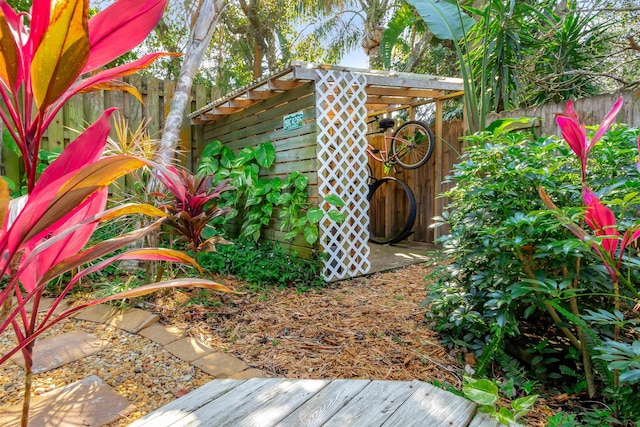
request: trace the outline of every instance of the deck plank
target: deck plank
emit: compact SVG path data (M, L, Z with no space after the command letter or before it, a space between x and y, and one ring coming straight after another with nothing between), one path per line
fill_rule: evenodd
M171 426L198 409L221 396L247 380L240 380L220 379L208 383L187 394L179 399L175 400L164 406L131 423L128 427L141 427L145 426L154 427Z
M347 426L366 426L370 427L381 426L384 422L413 392L416 386L410 383L401 381L391 381L375 380L368 384L365 388L323 425L340 427Z
M387 427L404 427L414 425L420 425L434 427L467 427L476 413L476 404L466 399L423 382L413 380L414 391L383 425Z
M313 395L329 384L330 380L300 380L277 378L255 378L249 380L244 384L195 411L186 423L175 424L177 426L187 426L191 427L204 425L211 426L271 426L283 419Z
M333 381L319 392L312 397L305 403L276 425L276 427L297 427L301 426L310 427L317 427L321 426L337 412L341 409L355 396L371 382L370 380L353 380L339 379Z

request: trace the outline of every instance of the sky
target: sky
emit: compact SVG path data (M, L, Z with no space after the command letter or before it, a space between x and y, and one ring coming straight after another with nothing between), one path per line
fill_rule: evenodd
M343 58L338 65L340 65L352 68L356 68L367 69L369 64L368 56L364 52L362 48L358 47L357 49L351 52L344 57Z

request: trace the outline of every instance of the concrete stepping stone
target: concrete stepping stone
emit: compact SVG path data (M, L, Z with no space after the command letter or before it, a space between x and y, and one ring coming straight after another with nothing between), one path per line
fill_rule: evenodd
M139 335L149 339L160 345L164 346L187 336L186 331L174 326L165 326L155 323L139 331Z
M86 308L75 315L76 319L106 324L126 331L132 333L137 333L141 330L151 325L159 320L158 316L144 310L132 308L131 309L121 310L106 304L100 304Z
M165 346L165 349L178 358L187 362L192 362L214 351L196 338L187 337L171 343Z
M216 377L217 378L226 378L234 374L236 374L249 368L247 364L239 359L226 353L218 352L214 352L206 355L191 362L191 364Z
M33 365L33 372L38 373L45 372L54 369L71 362L75 361L104 349L109 345L109 341L100 339L82 330L77 330L45 338L41 340L37 340L34 346ZM11 360L20 366L24 368L24 360L21 352L14 354Z
M119 395L99 377L93 375L84 379L41 395L32 397L30 410L29 425L34 426L76 427L81 426L100 426L111 423L132 412L134 408L126 399ZM0 426L7 427L19 426L22 409L22 403L8 407L0 408Z

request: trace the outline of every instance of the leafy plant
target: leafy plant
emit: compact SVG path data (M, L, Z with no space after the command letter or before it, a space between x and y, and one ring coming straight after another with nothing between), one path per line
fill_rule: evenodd
M465 384L462 389L465 396L479 405L479 410L489 414L502 424L507 425L515 424L522 417L527 414L536 401L538 395L531 395L515 399L510 402L510 408L504 407L499 407L497 403L499 399L499 390L496 383L487 379L476 379L466 376L464 378Z
M195 263L190 257L174 250L151 248L132 249L96 262L101 258L131 243L160 226L165 213L151 205L131 204L106 209L107 186L120 177L143 166L154 166L160 179L175 180L172 171L142 159L129 156L114 156L101 158L107 141L113 109L105 111L98 120L72 142L35 181L42 134L58 111L71 96L82 91L116 88L110 81L141 69L162 54L150 54L138 61L81 78L138 44L157 23L166 5L166 0L121 0L88 20L88 2L79 0L63 1L33 0L30 19L12 10L4 0L0 0L0 92L4 103L0 116L21 151L27 177L27 197L23 197L24 206L11 212L7 182L0 180L0 277L4 277L0 294L0 333L11 327L18 343L0 358L2 364L19 351L25 359L25 390L21 425L28 425L32 379L33 349L36 338L56 323L85 307L116 299L136 296L173 286L199 286L224 291L232 290L215 282L197 279L185 279L153 284L88 302L55 314L61 301L81 278L118 260L141 259ZM83 250L98 223L130 214L144 214L161 219L142 229L100 242ZM52 305L40 318L38 309L43 292L49 282L78 268ZM134 87L124 89L139 96Z
M246 238L235 241L233 245L222 245L214 252L202 254L201 265L210 271L233 275L248 282L258 290L264 287L279 287L294 286L301 290L325 285L322 276L323 265L320 259L306 260L294 255L286 253L277 242L266 241L258 242Z
M193 251L194 257L197 263L199 252L215 250L214 246L215 242L224 242L224 240L216 236L203 240L203 233L205 229L214 218L223 216L230 212L230 208L218 208L216 201L222 193L231 189L228 185L226 180L213 185L214 175L205 175L197 176L186 170L170 167L176 180L169 180L165 178L164 182L168 189L173 194L173 199L161 206L169 215L165 223L180 235L179 240L187 243L186 249Z
M239 235L242 238L251 238L255 241L259 240L263 228L268 226L277 210L282 221L280 229L286 232L285 239L290 240L301 234L309 244L314 244L319 238L318 224L326 215L334 221L341 222L345 219L344 215L332 207L344 207L344 202L336 195L327 195L324 200L326 204L325 208L310 206L307 193L308 177L296 171L290 174L284 182L278 177L270 179L259 177L259 168L268 169L275 161L275 149L272 143L266 142L256 147L245 147L236 155L218 141L214 141L205 147L199 169L200 173L210 173L219 179L228 178L235 190L226 194L221 201L221 205L234 209L232 214L225 217L226 222L242 213L242 224Z
M549 385L575 384L581 388L590 380L590 392L600 383L602 388L615 385L604 362L591 357L600 354L603 340L615 337L617 326L631 335L632 321L628 307L636 302L635 292L625 285L616 292L608 270L595 250L594 243L605 256L607 239L619 239L613 266L619 262L624 233L615 234L612 228L600 228L602 235L583 230L585 239L576 237L572 231L589 215L595 220L602 207L588 214L583 206L583 171L581 159L569 155L571 148L554 137L535 139L528 133L485 133L470 136L473 141L448 179L454 186L443 195L451 200L447 210L439 220L451 230L439 240L443 244L442 254L449 259L434 268L431 277L435 281L427 300L430 305L428 317L435 321L436 328L446 333L445 342L473 349L488 366L503 352L517 357L545 376L535 376ZM635 176L638 136L638 130L619 125L602 132L581 126L573 127L581 141L591 141L589 135L598 135L599 143L589 148L589 164L585 176L595 194L608 194L611 201L609 207L625 230L634 229L636 211L640 205L635 197L640 186ZM637 253L627 245L621 263L625 281L638 284ZM555 205L565 207L556 213L550 211L537 194L539 186L545 188ZM526 343L522 333L536 337L533 343ZM615 308L616 298L621 302L620 310ZM622 407L623 399L614 403ZM535 345L546 340L546 346ZM625 412L617 412L622 420ZM621 320L617 312L625 314Z

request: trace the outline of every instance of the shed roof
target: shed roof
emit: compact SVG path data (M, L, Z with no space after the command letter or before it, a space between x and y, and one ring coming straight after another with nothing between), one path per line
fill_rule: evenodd
M350 72L367 75L367 108L369 112L413 106L428 100L447 98L461 95L463 90L463 79L392 71L371 70L329 65L300 62L293 62L287 66L244 87L233 91L188 115L193 124L204 124L213 122L223 117L240 111L250 106L263 101L285 91L301 86L307 82L316 80L318 76L315 70L321 69Z

